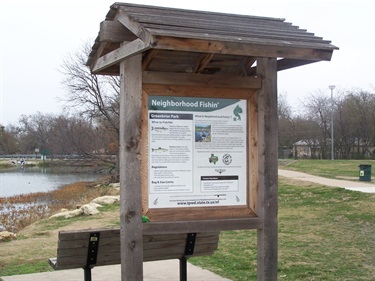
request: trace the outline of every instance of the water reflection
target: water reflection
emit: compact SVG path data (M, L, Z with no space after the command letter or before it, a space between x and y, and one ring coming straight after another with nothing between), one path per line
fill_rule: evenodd
M53 169L44 167L15 167L17 168L0 171L0 197L7 197L15 195L39 192L44 192L54 190L64 185L80 181L90 181L98 179L103 174L94 174L93 172L85 171L81 169L74 169L74 170L66 168Z

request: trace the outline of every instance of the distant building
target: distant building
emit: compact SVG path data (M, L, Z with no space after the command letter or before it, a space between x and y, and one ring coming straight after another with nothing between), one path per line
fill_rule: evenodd
M301 140L293 144L293 158L302 158L317 159L321 158L321 148L320 144L318 140L314 140L308 141Z

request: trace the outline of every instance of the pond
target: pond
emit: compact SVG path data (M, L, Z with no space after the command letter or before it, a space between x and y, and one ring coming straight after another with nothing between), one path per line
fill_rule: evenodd
M0 197L7 197L15 195L39 192L45 192L57 189L64 185L80 181L92 181L100 178L104 174L96 174L92 172L77 171L56 169L35 167L17 167L12 169L0 170Z

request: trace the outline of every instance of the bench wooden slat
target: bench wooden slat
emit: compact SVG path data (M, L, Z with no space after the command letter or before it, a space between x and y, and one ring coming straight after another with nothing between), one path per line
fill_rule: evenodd
M84 239L89 237L90 233L96 232L100 232L101 233L101 237L113 237L120 236L120 229L118 228L109 229L105 228L99 228L97 229L92 229L72 230L64 230L59 232L59 238L58 236L59 241L69 240L73 240Z
M165 241L166 237L162 238L159 234L159 236L147 236L143 238L143 248L148 249L164 247L167 245L174 246L185 246L186 240L186 236L178 239L171 239L168 235L168 241ZM58 250L59 248L58 254L62 253L66 250L72 250L82 251L83 249L87 249L88 245L88 236L86 239L74 240L65 240L59 244ZM100 249L102 250L108 247L116 247L120 246L120 238L118 237L105 238L101 237L99 244ZM208 236L204 236L204 241L200 235L196 241L196 245L203 243L217 243L218 238L215 234Z
M56 265L56 258L50 259L51 266L56 269L61 269L82 268L86 265L87 255L72 255L68 256L59 256L58 263ZM183 253L184 249L159 249L149 250L144 251L144 261L151 261L173 259L177 259L183 257ZM121 258L120 253L118 250L113 252L99 254L98 257L97 262L95 266L111 265L116 264L121 264ZM215 251L217 249L217 245L206 245L202 246L198 246L194 251L194 256L212 255ZM52 266L51 262L54 261Z
M58 245L57 258L48 259L50 264L56 270L62 269L77 268L85 267L87 260L87 256L90 233L100 232L100 236L98 248L98 254L95 266L121 264L120 245L120 229L86 229L88 230L64 231L60 231ZM150 261L181 258L184 256L187 236L187 233L181 233L177 234L168 234L146 235L143 236L144 261ZM211 232L197 233L193 256L212 255L217 248L219 237L219 231Z
M88 242L81 240L77 244L76 241L69 241L65 247L58 248L58 256L60 257L82 255L87 255L87 245L82 244ZM185 249L186 240L178 240L172 242L168 241L144 242L144 251L149 251L155 249L160 249L177 248L182 251ZM102 243L100 240L98 253L100 255L108 253L114 253L119 251L120 243L119 240L114 243ZM198 239L195 245L195 249L199 249L200 246L209 245L217 245L218 237L208 237L203 241Z
M96 232L100 232L101 238L114 237L112 238L120 237L120 228L112 229L103 229L85 229L81 230L63 231L59 231L59 241L72 240L87 239L91 233ZM158 240L156 239L164 240L165 235L168 235L169 238L172 239L176 238L177 239L185 237L186 239L186 233L176 233L174 234L148 234L144 235L143 239L146 240L145 237L149 239ZM213 231L209 232L198 232L196 237L204 237L208 236L217 235L221 232L218 231Z

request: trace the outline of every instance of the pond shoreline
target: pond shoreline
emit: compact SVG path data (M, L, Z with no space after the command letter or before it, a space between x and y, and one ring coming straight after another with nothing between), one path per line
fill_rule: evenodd
M0 170L10 168L17 166L22 167L22 166L27 167L35 166L44 167L77 167L77 166L84 167L98 167L103 166L114 165L115 161L116 161L114 157L105 157L96 159L92 158L76 158L54 159L41 159L33 157L33 158L24 157L22 158L18 157L10 158L3 158L2 159L0 155Z
M15 233L36 221L47 217L59 211L64 208L73 209L97 197L104 195L112 195L112 190L108 187L109 181L109 177L103 177L97 180L88 182L76 182L66 185L59 189L52 191L31 193L7 197L0 197L0 231L7 231Z
M113 163L106 163L101 160L88 159L76 161L66 160L55 160L25 159L24 164L13 164L11 160L0 159L0 176L2 180L2 184L0 187L0 197L7 197L18 194L24 194L51 190L55 189L59 186L81 180L90 181L95 180L104 175L111 175L111 171L113 170ZM72 175L71 179L68 177ZM82 174L82 180L80 177Z

